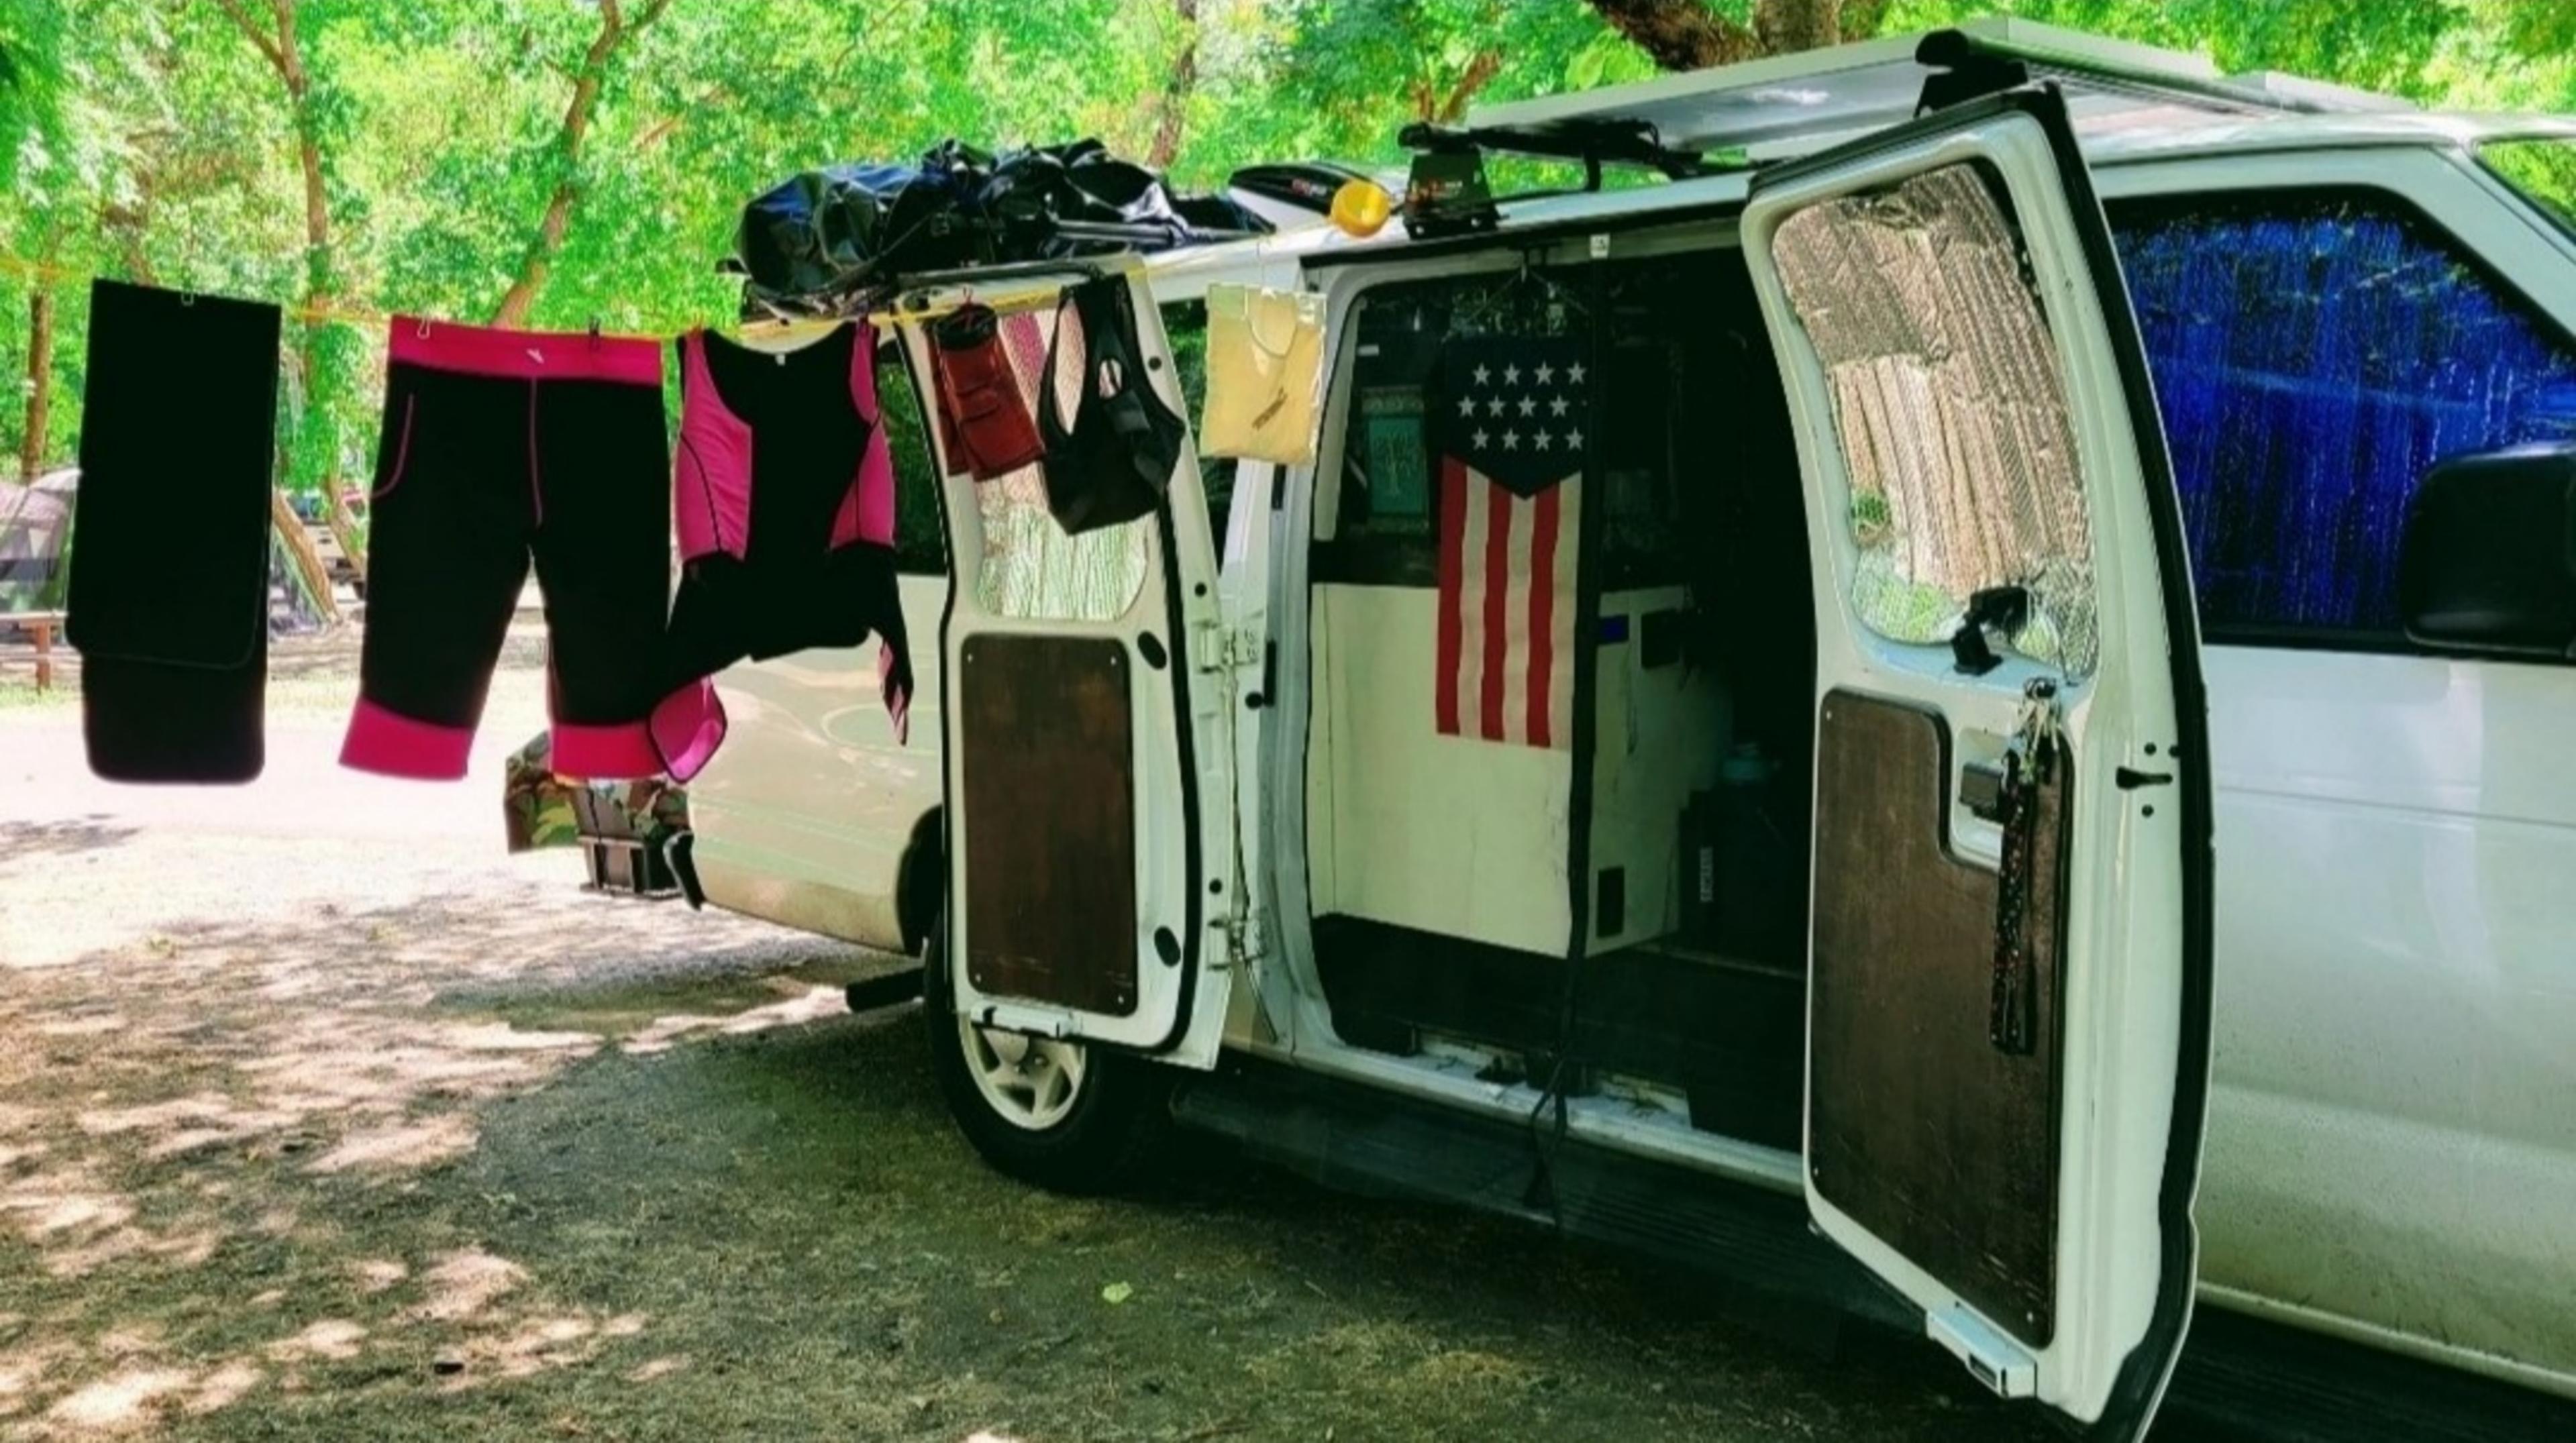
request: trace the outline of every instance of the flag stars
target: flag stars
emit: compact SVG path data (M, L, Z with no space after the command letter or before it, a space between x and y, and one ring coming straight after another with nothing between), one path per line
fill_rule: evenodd
M1473 373L1474 383L1480 387L1489 383L1491 372L1487 366L1478 365Z
M1584 381L1586 368L1580 362L1569 365L1566 373L1569 384L1580 386Z
M1517 364L1507 365L1503 373L1505 386L1518 386L1520 379L1520 371Z
M1501 397L1497 396L1487 401L1487 414L1492 417L1498 417L1502 415L1505 403Z
M1489 443L1490 433L1480 426L1472 434L1472 440L1475 447L1481 450Z
M1507 429L1502 436L1504 450L1517 450L1519 443L1519 433L1513 429Z
M1538 403L1535 397L1525 396L1518 401L1519 414L1524 417L1534 416L1536 412Z
M1542 451L1550 450L1551 434L1543 428L1536 433L1534 440L1535 449Z
M1546 386L1552 383L1555 368L1550 364L1543 363L1536 367L1534 372L1536 383L1541 386Z
M1471 418L1474 414L1476 404L1472 398L1462 397L1459 401L1458 414L1463 418Z
M1572 450L1580 449L1583 444L1583 432L1578 428L1569 431L1565 437L1567 449Z
M1550 416L1562 417L1567 414L1569 407L1569 401L1564 396L1559 396L1552 399L1550 403Z

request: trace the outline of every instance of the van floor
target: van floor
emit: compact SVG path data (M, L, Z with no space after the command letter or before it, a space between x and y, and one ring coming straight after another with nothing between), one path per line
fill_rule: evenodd
M1663 1083L1687 1094L1694 1129L1786 1150L1799 1145L1803 1074L1805 983L1801 968L1649 945L1587 958L1574 982L1571 1027L1564 1026L1569 978L1566 961L1344 915L1314 921L1315 956L1336 1032L1353 1045L1406 1056L1416 1049L1421 1032L1436 1033L1522 1054L1534 1072L1551 1067L1559 1052L1578 1067Z

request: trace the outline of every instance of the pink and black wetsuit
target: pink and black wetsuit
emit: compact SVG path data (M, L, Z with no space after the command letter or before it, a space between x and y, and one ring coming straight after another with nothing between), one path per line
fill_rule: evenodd
M533 558L546 615L553 771L573 778L641 778L662 770L645 725L668 675L660 662L669 574L668 460L658 343L639 339L489 329L397 317L391 324L384 415L374 481L361 693L340 758L354 769L422 779L461 778L499 652Z
M790 353L757 351L703 330L677 339L683 407L672 495L684 571L671 613L666 649L675 688L653 713L652 735L671 776L691 778L722 743L725 720L709 676L744 657L763 659L811 647L857 645L873 633L881 638L880 679L885 703L901 736L913 685L896 585L893 474L877 403L873 327L854 322Z

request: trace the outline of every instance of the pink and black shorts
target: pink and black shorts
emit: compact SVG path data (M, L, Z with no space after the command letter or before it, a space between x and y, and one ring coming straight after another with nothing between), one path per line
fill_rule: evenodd
M662 771L645 722L661 691L670 556L669 469L658 345L649 341L475 328L396 317L391 328L384 421L375 470L361 695L340 756L344 766L422 780L462 778L490 679L533 558L547 625L553 771L572 778L639 778Z

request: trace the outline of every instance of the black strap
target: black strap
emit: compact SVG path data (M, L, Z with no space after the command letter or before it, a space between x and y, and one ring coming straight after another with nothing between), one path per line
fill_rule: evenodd
M2053 767L2054 740L2044 736L2034 743L2028 758L2019 749L2006 753L2000 799L2003 836L1997 893L1989 1025L1990 1042L1999 1052L2026 1056L2034 1050L2037 1030L2036 968L2028 939L2028 914L2032 893L2038 883L2036 857L2042 790Z

